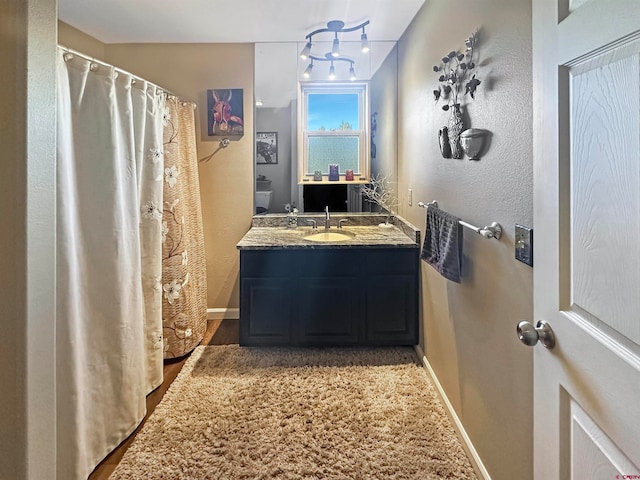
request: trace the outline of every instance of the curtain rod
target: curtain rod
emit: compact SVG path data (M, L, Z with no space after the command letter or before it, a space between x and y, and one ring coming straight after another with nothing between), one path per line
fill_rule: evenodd
M194 110L198 105L193 101L183 99L178 95L154 83L118 67L112 65L83 53L60 44L58 44L57 47L67 53L78 56L88 61L102 65L106 67L114 69L115 71L129 76L138 81L146 82L156 88L160 90L166 95L176 97L179 101L193 105Z

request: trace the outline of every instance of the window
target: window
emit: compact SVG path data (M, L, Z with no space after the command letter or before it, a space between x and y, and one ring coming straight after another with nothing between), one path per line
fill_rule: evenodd
M300 92L300 127L299 183L346 183L345 175L347 170L354 170L354 179L348 183L369 183L368 129L368 95L366 83L314 83L301 83ZM339 164L339 181L329 181L329 164ZM316 172L322 173L319 181Z

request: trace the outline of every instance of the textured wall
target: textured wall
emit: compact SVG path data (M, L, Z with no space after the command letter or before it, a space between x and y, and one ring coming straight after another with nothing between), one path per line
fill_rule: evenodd
M417 207L417 202L438 199L441 208L475 225L498 221L506 229L502 241L487 240L468 230L464 232L464 281L460 285L448 282L423 262L422 267L421 346L493 479L532 479L532 351L522 346L515 336L515 325L520 320L532 320L532 268L514 260L514 223L532 226L532 133L531 18L530 0L431 0L424 5L399 42L399 190L406 194L408 187L413 189L413 208L404 201L399 213L423 230L425 225L425 210ZM490 148L480 161L444 159L440 154L437 137L438 129L446 123L447 116L433 100L432 91L437 85L437 76L431 67L451 50L463 48L465 40L476 28L480 28L479 63L478 75L482 81L476 99L465 107L472 126L492 131Z

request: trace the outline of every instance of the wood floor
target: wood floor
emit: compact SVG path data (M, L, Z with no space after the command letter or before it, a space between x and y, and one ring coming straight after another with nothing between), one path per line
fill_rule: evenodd
M164 376L163 383L147 397L147 414L138 428L112 452L94 469L88 480L106 480L113 472L137 434L160 401L182 368L189 355L179 358L165 361L163 372ZM201 345L212 345L237 344L239 340L239 331L238 320L232 319L225 320L210 320Z

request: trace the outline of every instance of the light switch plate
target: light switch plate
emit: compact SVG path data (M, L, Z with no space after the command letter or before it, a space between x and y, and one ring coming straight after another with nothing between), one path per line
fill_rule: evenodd
M412 206L412 189L408 189L408 206Z
M530 266L533 266L533 229L522 225L516 224L515 229L515 258L520 261Z

